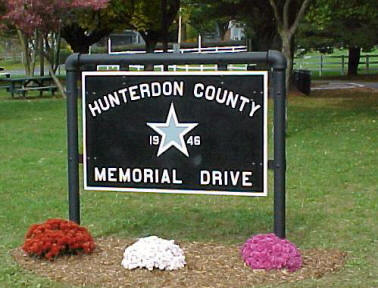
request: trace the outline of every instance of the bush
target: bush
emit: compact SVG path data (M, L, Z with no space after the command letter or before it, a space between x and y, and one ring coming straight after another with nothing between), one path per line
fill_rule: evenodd
M262 269L266 270L279 269L287 269L291 272L298 270L302 265L302 258L296 246L289 241L278 237L271 233L272 234L260 234L252 237L246 241L241 250L242 257L245 263L253 269Z
M77 254L81 253L90 254L95 248L95 244L92 237L86 228L80 226L73 222L61 219L48 219L45 223L32 225L29 229L25 237L26 239L22 247L23 250L30 256L35 256L52 260L60 255L67 254Z

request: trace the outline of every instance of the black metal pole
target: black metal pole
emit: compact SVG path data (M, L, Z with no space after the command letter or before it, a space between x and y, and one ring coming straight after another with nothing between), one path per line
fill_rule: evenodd
M68 187L69 209L69 219L79 224L80 224L80 207L79 184L79 164L78 141L78 116L77 97L78 93L77 86L77 76L78 72L74 70L67 70L66 76L67 94L67 139L68 159Z
M125 55L117 54L107 55L109 54L90 54L92 55L84 54L80 55L80 63L102 65L110 65L114 64L121 65L125 64L129 65L138 64L136 65L145 64L151 64L155 65L170 64L234 64L257 63L267 64L268 58L271 57L271 61L275 61L276 51L270 51L268 52L250 52L232 53L194 54L186 53L188 54L170 53L154 53ZM71 66L74 64L76 53L67 59L66 65Z
M286 147L285 138L286 134L285 130L286 112L286 99L285 76L285 69L274 69L273 74L274 108L274 233L281 238L285 238L286 231L285 230L285 201L286 171Z

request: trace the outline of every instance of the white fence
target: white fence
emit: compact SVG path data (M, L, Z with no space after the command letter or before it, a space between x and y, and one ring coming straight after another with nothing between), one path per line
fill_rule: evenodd
M307 56L295 58L294 63L294 69L303 69L312 71L312 73L318 73L321 77L324 73L331 72L335 72L343 75L347 73L348 67L348 56L346 55L337 56L327 55L321 55L317 56ZM247 47L243 45L237 46L215 47L209 47L183 48L175 50L171 49L167 52L186 53L230 53L243 52L247 51ZM359 72L367 73L378 71L378 54L367 54L360 56ZM169 71L211 71L218 70L218 65L169 65ZM4 62L9 62L11 61L23 63L24 58L22 53L12 55L0 55L0 59ZM144 53L146 51L123 51L121 52L107 51L111 54L119 54L124 55ZM247 65L228 65L228 70L247 70ZM135 70L139 71L144 69L144 65L130 65L130 70ZM101 66L99 70L116 70L120 68ZM163 70L163 66L155 66L155 70ZM158 53L164 52L161 50L154 51Z
M318 56L307 56L294 58L294 69L305 69L317 73L321 76L326 72L337 72L343 75L347 73L348 61L348 56L344 55L339 56L325 55ZM182 48L177 50L169 49L168 52L173 53L225 53L246 52L248 47L241 45L240 46L210 47ZM362 55L360 58L359 71L367 73L374 71L378 71L378 55ZM218 70L218 65L169 65L169 71L214 71ZM144 51L127 51L117 52L111 51L111 43L109 43L109 54L127 55L134 54L141 54L146 52ZM247 70L247 65L228 65L228 70ZM139 71L144 69L144 66L140 65L131 65L129 69ZM163 70L163 66L155 66L155 70ZM162 53L162 50L155 50L155 53Z
M185 53L230 53L241 52L245 52L247 51L247 47L242 45L238 46L234 46L218 47L209 47L201 48L203 47L189 48L182 48L177 50L178 53L184 54ZM143 50L129 50L127 51L116 52L112 51L108 51L108 54L116 54L120 55L131 54L140 54L147 53ZM172 53L176 52L174 49L170 49L166 52L171 53ZM157 53L161 53L164 51L162 50L156 50L153 52Z
M187 72L192 71L217 71L218 69L218 65L169 65L168 67L169 71L183 71ZM98 71L115 71L120 70L120 66L118 65L98 65L97 68ZM230 64L231 65L227 65L227 70L236 71L243 71L247 70L247 65L245 64L236 65ZM144 65L130 65L129 68L132 71L143 71L144 69ZM154 70L157 71L164 71L164 66L162 65L154 65Z
M348 56L344 55L337 56L327 55L322 55L318 56L306 56L298 58L295 58L294 65L294 69L304 69L309 70L313 72L317 72L321 77L324 72L337 72L344 76L347 72L348 68ZM378 71L378 55L360 55L359 71L367 73L371 72Z
M237 46L213 47L201 47L201 46L194 48L183 48L175 50L170 48L167 52L170 53L182 53L180 54L189 53L228 53L245 52L247 51L247 47L243 45ZM217 71L219 66L215 65L169 65L168 67L169 71ZM124 55L137 54L142 54L147 52L140 50L137 51L133 50L117 52L111 51L111 43L109 43L108 46L109 47L108 54ZM247 64L242 65L228 65L227 70L247 70ZM114 65L102 65L97 67L98 70L117 70L117 67L114 67ZM131 65L128 67L132 70L140 71L144 70L144 65ZM158 71L164 71L164 65L155 65L154 68ZM164 50L155 50L155 53L162 53Z
M4 62L19 62L23 63L24 59L23 54L22 52L17 54L11 55L0 55L0 60Z

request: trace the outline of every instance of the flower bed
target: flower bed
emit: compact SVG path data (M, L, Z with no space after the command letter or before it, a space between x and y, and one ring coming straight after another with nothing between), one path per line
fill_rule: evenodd
M301 282L305 279L318 279L327 275L331 278L338 276L332 275L343 269L346 258L346 253L333 249L311 249L301 250L303 262L301 269L294 273L289 273L284 270L253 270L240 259L240 246L217 243L213 243L180 241L180 246L184 251L187 264L184 268L171 272L155 270L139 269L129 270L119 265L125 248L135 243L135 239L127 239L114 237L96 238L96 250L91 254L84 257L71 257L67 256L59 257L56 261L52 261L46 265L46 261L42 261L35 257L25 257L23 251L18 248L11 251L11 255L20 266L40 276L48 277L54 281L63 282L66 287L74 286L111 288L118 287L136 287L140 288L161 287L215 287L219 288L267 286L280 287L284 284L302 287Z

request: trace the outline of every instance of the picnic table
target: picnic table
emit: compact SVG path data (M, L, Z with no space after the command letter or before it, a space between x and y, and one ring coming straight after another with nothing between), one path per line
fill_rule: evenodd
M0 81L9 83L8 84L7 88L13 99L15 94L20 94L24 97L26 96L27 92L32 91L39 91L41 97L44 91L50 91L53 96L57 89L56 85L54 85L53 78L50 76L35 76L33 77L11 78L0 78Z
M5 68L4 67L0 67L0 78L5 78L3 77L8 78L10 77L10 73L5 71Z

